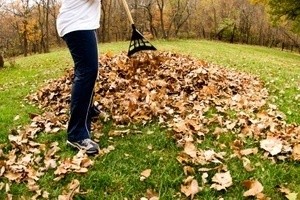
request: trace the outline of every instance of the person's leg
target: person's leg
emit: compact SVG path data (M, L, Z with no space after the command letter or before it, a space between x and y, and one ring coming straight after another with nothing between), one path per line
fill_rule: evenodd
M87 123L88 119L88 115L91 104L95 82L98 74L98 57L97 42L96 38L95 31L89 30L87 31L78 31L72 32L64 36L63 38L66 42L72 56L75 65L74 68L74 77L71 94L71 99L70 118L67 131L68 133L68 142L74 142L81 141L85 139L90 138L90 123Z

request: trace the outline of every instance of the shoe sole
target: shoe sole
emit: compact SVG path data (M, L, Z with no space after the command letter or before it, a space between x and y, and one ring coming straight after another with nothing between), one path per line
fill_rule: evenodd
M86 149L81 148L78 144L77 146L75 142L75 144L67 140L67 145L71 145L70 146L79 150L84 150ZM99 150L93 150L95 151L87 150L86 151L86 153L89 154L95 154L99 153Z

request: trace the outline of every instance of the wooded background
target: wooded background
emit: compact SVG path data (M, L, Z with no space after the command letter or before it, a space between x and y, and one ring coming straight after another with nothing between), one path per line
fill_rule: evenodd
M233 43L242 43L256 45L260 45L298 51L300 50L300 0L127 0L133 16L136 25L139 31L143 33L145 37L151 40L156 39L188 38L199 39L203 38L208 39L225 41ZM6 57L20 55L28 56L27 54L48 52L52 47L64 45L63 40L57 35L56 28L56 18L58 14L61 0L0 0L0 14L1 18L0 25L0 49ZM129 40L131 35L131 28L121 0L102 0L102 6L101 27L97 32L100 42L108 42L125 40Z

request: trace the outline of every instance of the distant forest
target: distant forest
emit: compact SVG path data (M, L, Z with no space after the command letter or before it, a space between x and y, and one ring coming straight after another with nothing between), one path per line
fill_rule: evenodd
M239 43L281 48L293 51L300 51L300 0L127 0L136 26L143 34L147 38L151 40L180 38L185 39L201 39L218 40L233 43ZM58 14L60 6L60 0L0 0L0 14L1 18L0 25L0 50L6 57L20 55L28 56L28 54L49 52L52 47L60 46L64 44L61 38L57 35L56 28L56 18ZM96 31L100 42L111 42L116 41L129 40L131 35L131 27L121 0L102 0L101 28Z

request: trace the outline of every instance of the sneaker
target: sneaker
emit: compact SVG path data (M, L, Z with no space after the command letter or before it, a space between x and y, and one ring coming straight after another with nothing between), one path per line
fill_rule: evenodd
M99 145L95 142L92 140L88 138L80 141L74 142L70 142L72 141L67 140L67 144L71 146L80 150L86 150L86 153L89 154L95 154L99 153Z

